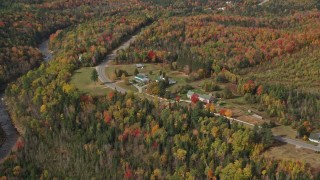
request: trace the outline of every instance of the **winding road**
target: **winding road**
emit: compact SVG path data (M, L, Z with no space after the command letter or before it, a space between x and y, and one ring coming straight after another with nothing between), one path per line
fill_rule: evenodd
M133 35L129 40L125 42L120 46L117 49L113 50L111 54L109 54L101 64L95 67L98 73L100 81L101 81L104 86L115 90L121 93L125 93L128 91L127 90L119 86L114 82L108 78L105 72L106 67L114 60L117 54L117 51L120 50L128 48L132 42L134 42L136 38L139 35ZM288 138L279 136L275 134L273 134L275 140L286 143L294 145L297 147L299 147L315 151L320 151L320 146L317 146L301 141ZM252 126L255 124L251 124L234 118L229 118L225 116L224 117L226 118L233 121L237 121L239 123L246 124ZM157 97L161 100L164 101L169 101L162 98ZM263 3L267 2L269 0L264 0ZM221 116L220 115L220 114L215 113L215 115ZM145 94L152 97L156 97L151 95Z
M115 90L121 93L126 93L127 91L127 90L119 86L114 82L108 78L109 77L105 74L105 70L109 63L113 60L114 60L117 54L117 51L122 50L123 50L129 47L131 43L135 41L135 40L138 35L137 34L133 36L128 40L121 45L116 49L111 52L111 54L107 55L104 61L99 65L95 67L97 71L99 76L99 80L101 81L103 85L107 87Z
M8 112L7 114L5 103L3 99L3 94L0 94L0 125L3 129L6 135L6 139L4 143L0 148L0 160L7 156L11 151L15 144L19 136L16 130L11 121ZM104 61L99 65L95 67L98 73L100 80L104 86L115 90L121 93L126 93L127 90L119 86L114 82L107 77L105 71L106 68L111 61L115 59L118 50L127 49L133 41L134 42L138 35L136 34L129 39L116 49L111 52L111 54L107 55ZM320 151L320 146L316 146L300 141L284 137L278 136L274 134L275 140L294 145L297 147L299 147L315 151ZM45 61L49 62L52 58L52 54L48 48L48 40L47 40L40 44L39 49L45 57ZM236 121L240 123L244 123L248 124L247 122L244 122L240 120L232 118L232 120ZM265 0L264 3L268 1L269 0ZM249 124L250 125L254 126L253 124Z

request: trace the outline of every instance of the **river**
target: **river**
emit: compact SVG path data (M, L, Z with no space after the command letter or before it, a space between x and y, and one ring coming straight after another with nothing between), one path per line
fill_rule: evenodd
M0 92L0 125L3 130L4 130L5 134L5 141L0 147L0 160L4 159L11 151L12 149L15 145L19 136L19 135L13 124L7 111L5 103L4 94ZM44 60L47 62L51 60L53 56L52 55L50 50L48 49L49 39L44 41L38 47L41 52L44 56Z
M1 145L0 150L0 160L7 156L11 151L11 150L14 146L19 136L17 131L13 125L9 115L6 108L4 100L4 94L0 94L0 124L5 133L5 142Z
M47 62L51 60L53 56L52 57L52 52L50 51L48 47L49 47L49 39L44 41L39 45L38 49L40 50L44 57L44 60Z

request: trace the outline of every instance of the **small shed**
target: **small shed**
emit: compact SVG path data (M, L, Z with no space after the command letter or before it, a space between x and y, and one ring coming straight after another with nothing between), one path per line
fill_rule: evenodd
M262 121L263 117L262 116L255 114L252 115L252 116L258 119L261 119Z
M136 64L136 68L143 69L145 65L143 64Z
M136 81L140 83L146 84L150 82L150 80L147 75L143 74L139 74L135 76L134 79Z
M320 132L314 132L310 134L309 139L311 142L320 143Z
M190 90L189 90L187 94L187 97L191 99L192 95L194 94L198 94L199 98L199 100L205 103L210 103L214 101L214 97L210 95L196 93Z

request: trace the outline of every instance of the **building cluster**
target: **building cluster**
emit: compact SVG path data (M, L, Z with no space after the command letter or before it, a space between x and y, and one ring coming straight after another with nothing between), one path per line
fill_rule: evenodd
M151 82L151 79L148 77L149 76L143 73L138 73L140 74L135 75L134 80L139 83L142 84L147 84ZM166 77L162 74L155 80L157 82L164 81L168 80L168 84L171 85L175 84L178 82L172 78ZM141 69L142 69L146 66L142 64L136 64L136 68Z

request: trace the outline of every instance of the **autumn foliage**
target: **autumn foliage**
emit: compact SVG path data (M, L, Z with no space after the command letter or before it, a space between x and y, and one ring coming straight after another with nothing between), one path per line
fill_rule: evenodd
M195 104L199 101L199 95L195 93L191 96L191 102Z
M112 118L109 112L108 111L104 111L104 113L103 114L105 123L109 124L111 122Z

